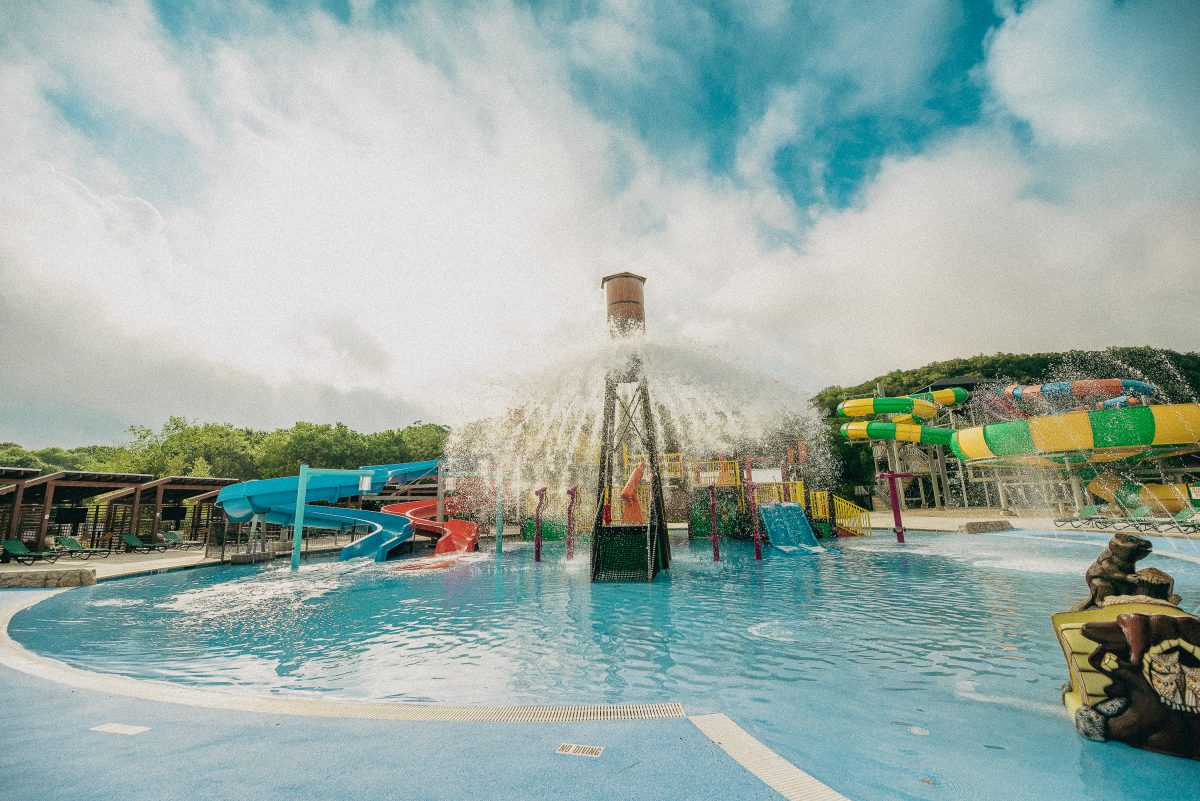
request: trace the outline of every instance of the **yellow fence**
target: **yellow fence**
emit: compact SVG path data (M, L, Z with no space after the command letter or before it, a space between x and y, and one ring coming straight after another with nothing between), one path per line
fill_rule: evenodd
M755 485L754 493L756 506L768 503L795 502L803 504L804 485L802 481L790 481L792 482L761 483Z
M867 509L841 497L833 496L837 522L838 526L851 532L856 536L867 536L871 532L869 513Z
M682 453L666 453L658 455L660 475L664 478L672 478L681 479L685 478L687 471L687 463ZM638 454L630 453L627 448L623 448L623 454L625 473L628 477L639 463L647 462L649 457L645 454Z
M692 486L709 486L714 484L720 487L730 486L735 487L742 487L742 466L737 460L711 460L707 461L695 461L688 463Z

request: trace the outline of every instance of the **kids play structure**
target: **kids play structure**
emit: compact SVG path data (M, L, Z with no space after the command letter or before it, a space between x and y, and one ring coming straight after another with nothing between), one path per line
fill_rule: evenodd
M304 490L303 525L310 528L342 531L351 528L366 527L366 535L342 549L340 559L367 557L380 562L396 557L401 545L411 540L416 532L437 538L435 550L438 554L472 551L478 547L477 524L468 521L436 519L443 499L424 499L386 505L378 511L327 505L367 495L377 495L389 487L397 487L438 473L439 461L431 461L363 467L359 476L352 471L315 475L308 479ZM266 523L289 527L295 522L300 476L246 482L222 488L215 503L231 522L251 522L252 531L262 531Z
M647 582L671 566L670 524L687 524L691 537L712 537L716 554L721 536L754 540L759 559L764 545L800 552L822 552L821 539L866 534L870 530L866 510L831 493L806 489L794 454L781 465L777 481L755 481L751 463L764 459L691 461L679 453L662 454L648 378L634 346L624 364L606 374L596 461L576 465L575 485L567 490L566 519L543 519L548 503L560 508L564 492L521 487L521 500L506 512L519 520L521 533L534 542L534 561L541 562L543 540L567 539L569 558L574 555L575 520L590 537L592 581L600 582ZM284 547L285 532L274 532L267 544L266 526L292 527L293 567L299 566L304 528L350 533L353 541L340 549L340 559L367 558L381 563L411 553L414 537L422 535L435 539L437 556L477 550L480 526L471 520L451 519L454 513L484 519L495 508L496 532L504 533L505 488L500 476L446 475L444 462L426 461L342 470L302 467L298 476L252 481L223 488L216 503L231 523L250 523L250 542L261 546L233 556L245 561L270 558ZM621 343L634 345L645 330L644 277L620 272L603 278L609 334ZM417 497L410 488L437 475L437 497ZM525 518L527 489L537 498L533 516ZM502 552L503 536L497 537L497 554ZM668 510L668 491L675 502ZM807 452L799 442L794 452Z
M1192 504L1188 485L1165 482L1128 482L1117 476L1114 467L1200 452L1200 403L1154 403L1158 390L1148 382L1125 379L1105 379L1030 385L1011 385L995 391L989 401L1002 403L1014 419L957 429L927 425L941 407L959 407L969 398L965 389L953 388L901 397L851 399L838 405L837 414L852 421L841 425L841 434L848 439L916 443L943 447L968 466L992 466L1046 469L1061 472L1070 483L1077 511L1085 506L1081 482L1087 480L1087 492L1110 503L1145 505L1152 513L1168 516ZM1068 409L1035 414L1025 413L1022 407L1035 400L1070 404ZM882 416L887 420L864 420Z

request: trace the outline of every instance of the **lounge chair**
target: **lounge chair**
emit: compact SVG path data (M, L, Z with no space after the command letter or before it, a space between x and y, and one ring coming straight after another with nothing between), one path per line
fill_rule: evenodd
M42 560L53 563L62 555L57 550L45 551L30 551L21 540L16 539L3 540L3 554L14 559L19 563L29 565L37 561Z
M1097 504L1092 504L1085 506L1076 516L1056 518L1054 521L1054 526L1060 528L1068 526L1072 528L1077 528L1100 516L1101 505Z
M1172 517L1160 520L1155 528L1160 532L1164 532L1174 529L1180 532L1193 531L1200 529L1200 507L1186 506Z
M178 532L167 530L163 530L161 535L169 547L175 548L190 549L194 547L202 547L205 543L199 540L185 540L181 538Z
M1156 525L1152 517L1153 513L1149 506L1141 505L1131 511L1126 517L1117 519L1113 524L1113 528L1119 530L1131 528L1141 531L1144 530L1149 530Z
M127 552L144 553L149 553L153 551L165 551L168 547L168 543L159 543L155 542L149 543L145 542L135 535L130 533L122 533L121 538L125 545Z
M63 535L58 535L56 539L59 550L69 557L87 559L94 555L105 558L109 555L110 551L104 548L91 548L82 546L74 537Z

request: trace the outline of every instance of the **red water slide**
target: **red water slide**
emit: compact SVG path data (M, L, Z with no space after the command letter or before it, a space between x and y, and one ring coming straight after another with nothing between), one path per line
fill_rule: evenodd
M438 537L434 552L439 555L476 551L478 547L478 525L473 522L461 520L449 520L439 523L429 518L436 514L437 503L436 499L430 499L393 504L382 507L381 511L405 517L413 523L414 531Z

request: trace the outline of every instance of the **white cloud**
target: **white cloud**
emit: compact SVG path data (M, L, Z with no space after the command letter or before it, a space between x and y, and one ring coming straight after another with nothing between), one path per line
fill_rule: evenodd
M234 418L248 409L215 387L221 378L263 396L253 418L260 425L323 415L318 402L297 409L285 387L311 398L336 393L324 415L378 421L352 403L391 404L401 425L420 403L438 418L494 377L531 365L601 322L600 274L628 268L650 275L651 325L655 331L739 346L746 359L817 388L900 366L975 352L1144 342L1184 348L1200 346L1187 294L1175 290L1193 271L1197 240L1196 160L1176 94L1161 92L1163 53L1147 53L1136 70L1111 42L1113 18L1079 3L1041 3L1010 19L993 39L984 75L995 97L990 117L910 158L888 160L852 210L795 209L767 168L777 150L804 133L805 93L781 91L739 145L736 177L711 176L689 153L660 158L632 133L597 116L573 93L570 72L584 45L626 70L654 61L627 28L578 30L574 41L559 41L560 29L506 5L456 13L421 6L401 32L339 26L318 13L271 29L260 21L222 42L184 53L168 43L141 1L82 7L92 31L109 31L125 52L103 56L65 6L26 17L0 56L0 100L17 112L0 118L0 289L56 331L52 338L16 334L33 354L52 360L79 339L104 334L151 348L139 357L149 383L185 364L206 378L212 416ZM151 204L100 139L72 130L41 93L68 85L102 109L185 139L202 170L190 192ZM126 411L105 400L104 414L153 423L162 408L132 395ZM83 375L72 401L84 406L108 390L94 370ZM871 50L875 39L852 31L841 35L846 50ZM30 379L5 359L0 376L8 387ZM1008 133L1015 119L1034 130L1032 145ZM97 76L75 83L93 57L102 59ZM102 351L91 362L120 361L119 352ZM1176 39L1145 35L1143 49ZM895 88L920 82L914 75L896 76ZM113 379L137 383L123 364ZM910 36L901 50L927 46Z

